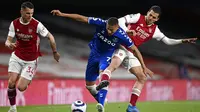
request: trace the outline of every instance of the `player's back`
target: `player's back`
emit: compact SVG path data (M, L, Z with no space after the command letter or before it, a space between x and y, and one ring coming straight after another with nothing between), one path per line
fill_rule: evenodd
M128 46L133 44L132 43L132 42L128 40L130 39L122 28L119 27L116 32L112 35L109 36L106 28L106 21L99 18L89 18L89 24L93 24L97 26L96 29L96 31L93 38L89 44L90 47L92 51L97 53L99 54L107 52L109 52L113 53L115 49L117 49L118 48L120 44L127 44Z
M119 46L117 41L120 39L117 39L113 34L112 36L108 36L106 29L107 28L103 28L104 27L100 28L96 28L96 31L92 40L89 44L89 46L92 48L90 49L99 53L101 53L109 51L113 51Z
M30 22L26 24L21 22L20 18L16 18L13 22L12 21L15 32L15 36L17 40L16 43L15 55L16 55L21 59L25 60L26 61L30 61L34 60L40 55L39 48L39 44L40 40L37 33L37 27L39 23L38 21L33 18L32 18Z

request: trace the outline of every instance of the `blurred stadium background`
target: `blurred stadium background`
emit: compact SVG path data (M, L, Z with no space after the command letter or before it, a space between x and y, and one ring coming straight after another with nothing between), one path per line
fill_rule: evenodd
M89 54L88 41L92 38L94 30L92 26L61 17L55 17L50 14L50 11L54 9L58 9L64 12L83 14L83 15L107 18L111 16L121 17L127 14L140 12L140 13L145 14L152 5L159 5L162 9L162 14L159 22L157 23L162 32L167 36L174 39L198 37L200 35L199 28L200 12L199 1L191 0L190 1L186 0L169 0L165 1L155 0L150 1L146 0L141 1L131 0L116 1L114 0L101 0L97 1L91 0L59 0L53 1L45 0L39 1L31 0L35 6L35 12L34 17L43 23L47 28L55 37L61 57L59 64L54 61L48 41L42 37L41 42L41 49L44 56L40 59L37 73L32 83L26 92L22 93L18 92L17 101L17 105L39 105L62 104L69 104L78 99L85 101L87 103L94 103L95 101L89 94L89 93L85 88L84 77L87 60ZM149 101L200 100L200 40L198 40L196 44L185 44L173 46L168 46L161 42L157 42L156 40L152 40L139 47L139 48L143 55L147 65L155 74L154 79L149 79L139 100L144 102ZM0 4L1 13L0 20L0 106L8 106L9 104L7 97L7 71L8 63L11 51L4 47L4 43L7 37L8 28L12 20L20 16L20 4L24 1L17 0L13 1L1 1ZM120 67L113 75L108 97L108 102L128 102L132 86L136 77L128 73L126 69Z

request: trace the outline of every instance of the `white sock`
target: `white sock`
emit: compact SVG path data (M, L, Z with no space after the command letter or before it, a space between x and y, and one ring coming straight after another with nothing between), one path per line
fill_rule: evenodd
M132 94L134 94L138 96L140 96L141 92L142 91L136 88L132 88Z
M96 89L96 84L91 86L86 86L86 87L90 92L92 95L96 95L98 92Z
M12 105L11 104L10 109L16 109L16 105Z

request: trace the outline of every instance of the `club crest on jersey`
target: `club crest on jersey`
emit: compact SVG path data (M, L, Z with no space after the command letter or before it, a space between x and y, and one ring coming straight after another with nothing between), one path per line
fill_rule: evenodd
M118 42L118 38L115 37L111 40L114 42Z
M28 30L29 33L32 33L33 30L30 28Z
M149 29L149 33L152 33L152 29L150 27Z

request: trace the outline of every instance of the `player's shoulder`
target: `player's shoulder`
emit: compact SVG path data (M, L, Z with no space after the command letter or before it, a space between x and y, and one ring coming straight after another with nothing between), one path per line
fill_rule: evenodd
M154 23L151 25L151 28L154 28L159 29L158 25Z
M156 24L152 24L155 25L151 27L155 28L155 31L160 31L160 29L158 25Z
M117 31L116 35L120 37L127 37L128 36L126 32L120 27L119 28Z
M107 21L103 19L98 17L88 17L88 20L99 21L105 22Z
M143 15L140 13L131 13L133 14L129 14L125 15L128 16L130 18L139 17Z
M32 18L31 22L38 24L41 23L40 21L34 18Z

